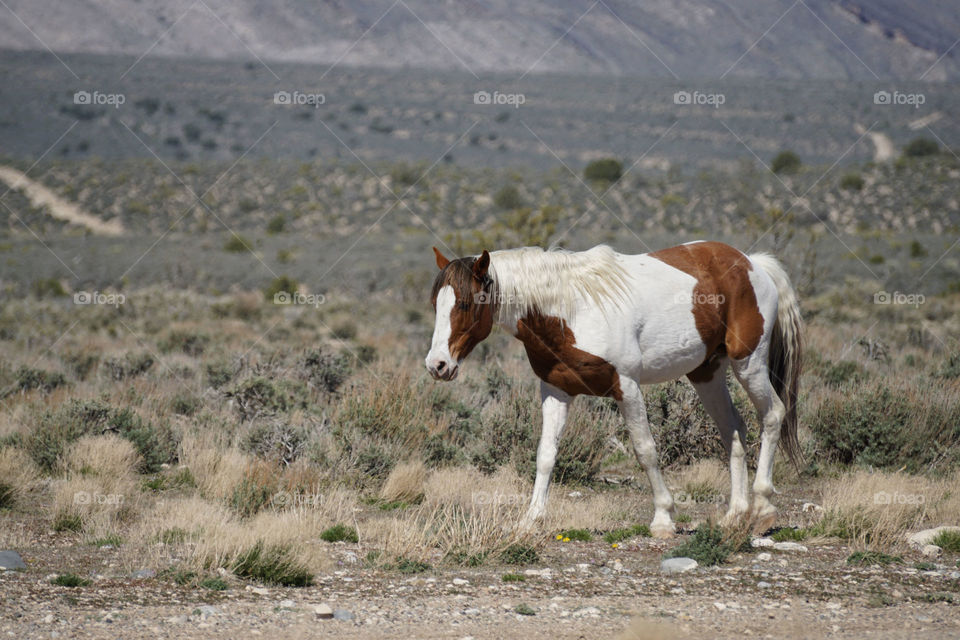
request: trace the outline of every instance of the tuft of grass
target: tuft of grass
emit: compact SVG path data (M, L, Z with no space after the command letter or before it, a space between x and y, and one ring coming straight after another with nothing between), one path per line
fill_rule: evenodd
M798 542L804 541L807 537L808 533L805 529L784 527L779 529L771 535L772 539L777 542L795 541Z
M359 543L359 538L356 529L344 524L337 524L323 531L319 537L326 542L339 542L341 541L353 543Z
M923 571L928 571L936 569L935 563L929 562L915 562L913 566L915 569Z
M211 577L200 581L199 586L202 588L215 591L224 591L228 589L227 583L219 577Z
M526 616L531 616L536 615L536 611L526 604L522 603L516 606L514 610L518 614Z
M293 557L293 553L290 547L281 545L266 547L262 541L258 541L255 545L239 555L233 564L232 569L237 576L261 581L265 583L283 586L298 587L309 586L313 581L313 575Z
M110 546L117 547L121 546L123 542L122 538L115 534L109 534L109 535L96 539L91 542L91 545L98 547Z
M396 570L403 574L414 574L426 572L432 568L428 563L422 561L401 557L397 557L395 566Z
M664 556L665 558L688 557L693 559L703 566L709 566L722 564L734 552L742 547L747 539L739 539L743 534L739 532L731 533L725 532L721 527L707 523L697 528L690 539L667 552Z
M502 561L506 564L518 565L533 564L539 562L539 555L535 549L529 546L518 544L512 544L503 550L500 555Z
M516 582L523 582L526 580L525 576L520 574L514 573L506 573L501 576L502 582L509 582L507 583Z
M228 238L223 247L224 251L232 253L241 253L249 251L253 252L253 243L247 239L235 233L231 233L230 237Z
M584 179L593 181L615 182L621 178L623 174L623 166L621 162L614 158L602 158L589 162L584 169Z
M785 150L777 154L772 161L770 168L775 174L790 173L794 173L800 169L802 165L801 160L797 154L789 150Z
M902 558L877 551L856 551L849 556L846 560L847 564L859 566L867 566L876 564L881 565L888 565L894 563L902 563Z
M71 513L61 513L56 518L53 525L54 531L59 532L71 531L72 532L78 532L82 530L83 526L83 521L80 515Z
M426 469L422 461L409 461L395 465L390 473L380 492L380 498L386 502L396 502L414 504L421 502L424 496L424 486L426 478Z
M631 527L618 529L604 533L603 540L609 544L618 543L637 536L644 537L649 537L651 533L648 525L642 524L638 524Z
M952 553L960 553L960 531L945 530L940 532L931 543L942 548L944 551Z
M56 576L50 580L51 584L65 587L74 588L87 586L91 584L90 580L71 573L67 573Z
M563 531L558 534L560 536L565 540L587 542L594 540L592 535L587 529L569 529Z

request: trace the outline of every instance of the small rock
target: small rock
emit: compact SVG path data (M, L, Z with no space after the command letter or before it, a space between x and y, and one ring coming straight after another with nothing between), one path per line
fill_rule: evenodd
M463 614L468 616L472 616L479 615L480 613L480 609L476 608L468 608L463 611Z
M151 569L141 569L131 574L131 578L136 579L150 579L156 577L156 572Z
M598 615L602 612L596 607L590 606L573 611L572 614L574 617L578 617Z
M808 551L807 547L801 544L796 542L778 542L774 543L773 548L779 551L789 551L804 552Z
M583 496L582 492L578 491L573 491L568 494L568 497L573 498L579 498Z
M921 549L926 545L932 544L932 541L941 533L945 531L955 531L960 532L960 526L942 526L925 530L914 533L907 536L907 541L909 545L915 549Z
M727 609L726 605L724 603L720 602L714 602L713 605L718 611L723 611Z
M19 553L12 551L0 551L0 569L7 570L23 570L27 568Z
M936 545L931 544L923 545L920 551L923 556L930 558L936 558L942 556L942 548Z
M332 609L328 604L322 603L314 607L314 611L317 618L322 619L331 619L334 617L334 613Z
M612 564L612 567L613 571L618 572L622 572L626 571L624 566L619 560L615 560Z
M665 559L661 564L661 571L667 573L682 573L690 571L698 567L698 562L690 558L682 557Z
M802 505L802 511L805 513L818 513L823 511L823 507L814 503L808 502Z
M266 596L270 593L268 589L260 587L254 587L247 584L246 590L250 591L255 594L258 595Z
M452 580L452 584L456 586L462 586L469 585L469 581L465 579L459 578L455 578Z
M772 559L772 555L770 553L766 552L762 552L762 553L757 554L756 559L759 561L764 562L769 561Z
M948 574L949 579L950 578L956 580L960 579L960 572L956 571L953 571Z
M756 538L751 541L751 546L755 548L767 548L772 547L776 544L771 538Z
M772 585L768 582L764 581L760 581L757 583L757 587L761 589L767 589L772 587Z
M350 621L354 619L354 615L348 610L340 608L333 610L333 619L341 621Z
M291 609L295 607L295 601L288 599L280 601L279 606L280 608Z
M675 587L670 590L671 595L685 595L686 593L685 589L681 587Z
M344 554L344 561L348 564L355 564L359 562L359 559L356 553L351 551Z
M42 622L46 624L51 624L53 623L55 619L53 615L54 614L49 614L43 618Z
M205 619L218 613L217 607L210 605L204 605L199 607L200 614L203 619Z

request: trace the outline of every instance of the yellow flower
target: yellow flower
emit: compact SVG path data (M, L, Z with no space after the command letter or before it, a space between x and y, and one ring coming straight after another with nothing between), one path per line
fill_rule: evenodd
M556 536L556 540L562 540L563 538L562 534L557 534Z
M570 542L570 538L569 537L565 537L564 539L563 537L563 542Z
M612 548L617 549L615 548L619 548L619 544L617 543L612 543Z

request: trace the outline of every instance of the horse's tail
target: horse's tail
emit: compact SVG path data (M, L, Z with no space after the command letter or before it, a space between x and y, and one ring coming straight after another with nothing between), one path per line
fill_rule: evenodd
M768 254L749 255L750 260L768 274L775 284L778 295L778 311L771 338L768 360L769 375L774 389L784 405L786 412L782 422L779 442L793 464L799 468L801 455L797 432L797 398L802 365L802 322L798 298L787 274L779 261Z

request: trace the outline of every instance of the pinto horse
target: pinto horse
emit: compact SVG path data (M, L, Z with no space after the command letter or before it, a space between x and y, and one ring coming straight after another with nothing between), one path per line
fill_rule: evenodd
M720 242L694 242L645 254L623 255L603 245L581 252L526 247L449 260L434 248L438 272L430 299L436 311L435 327L425 367L436 380L455 380L461 363L497 323L523 343L531 366L541 382L543 428L537 454L536 477L530 506L521 524L528 528L545 513L550 479L571 399L580 394L615 398L626 421L635 452L652 485L655 512L650 528L654 536L667 537L674 535L674 501L662 477L640 387L687 376L717 426L730 460L731 498L724 522L736 521L752 510L756 528L767 528L775 522L776 508L770 501L774 457L778 441L793 462L798 462L797 399L801 362L801 321L798 299L780 262L766 254L747 255ZM751 506L744 443L745 426L732 401L725 381L728 365L749 396L763 426Z

